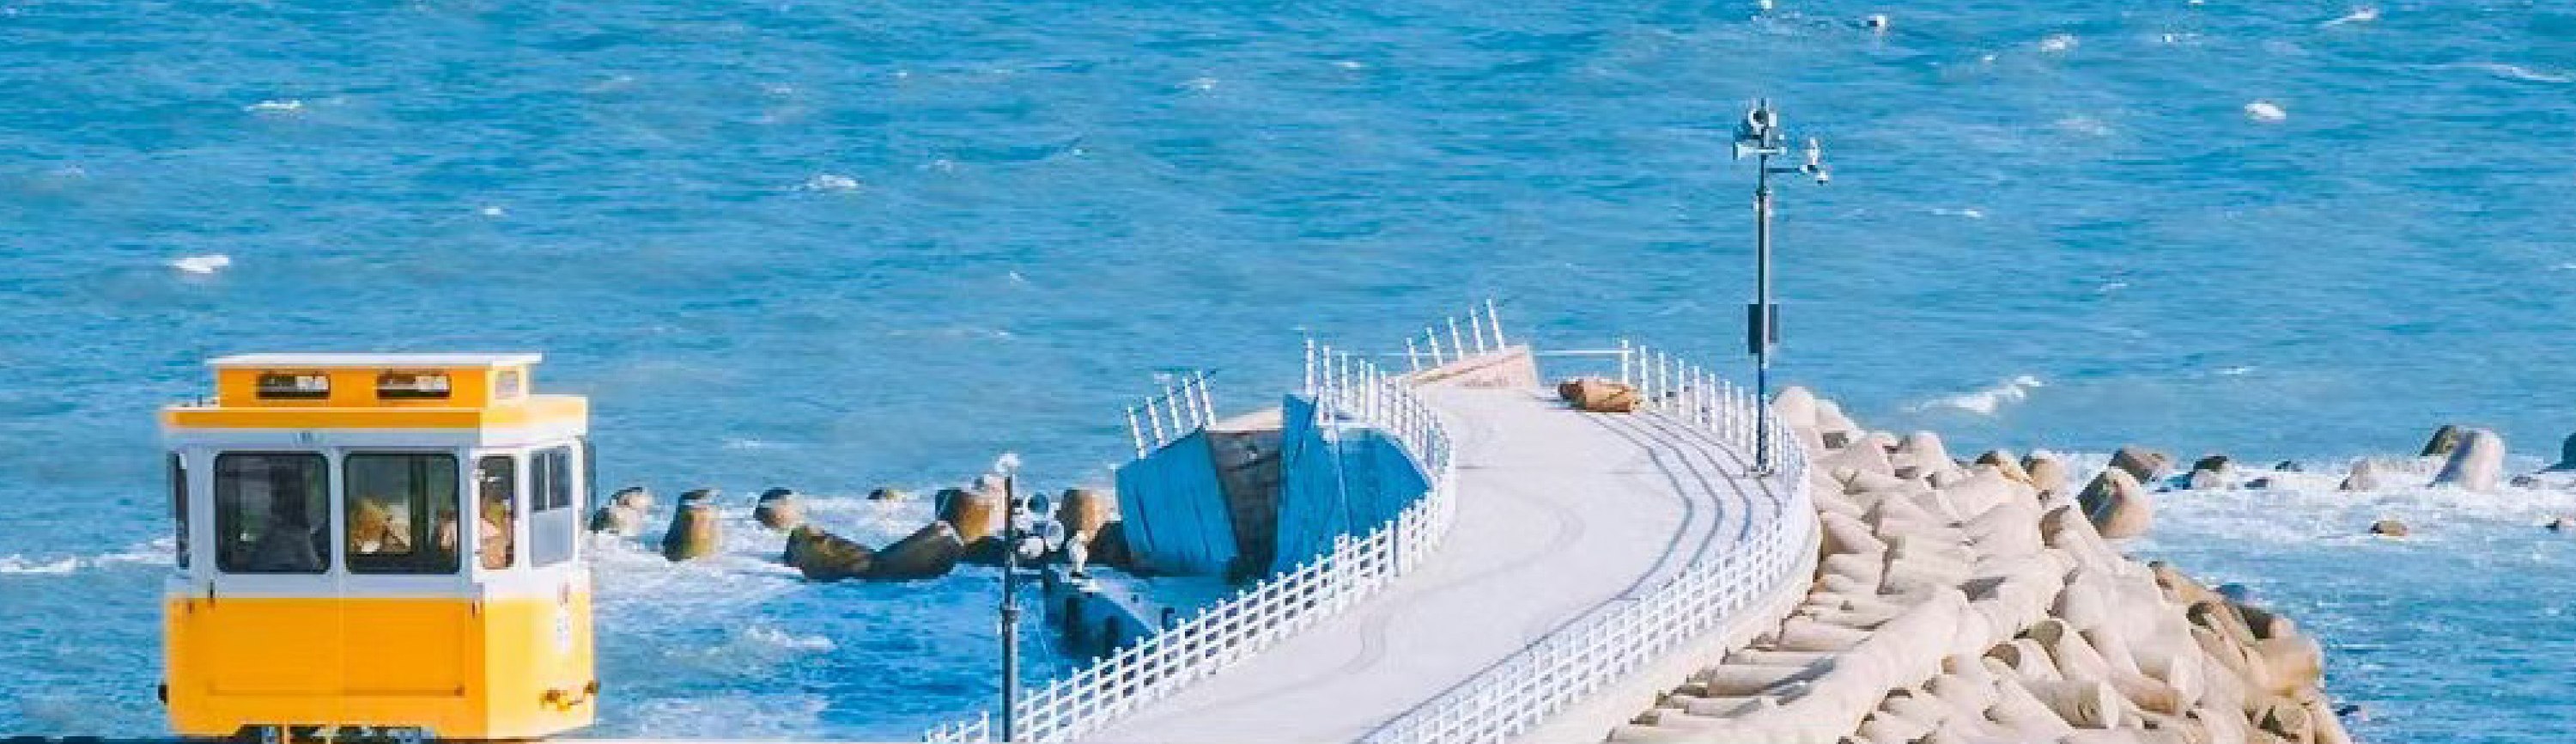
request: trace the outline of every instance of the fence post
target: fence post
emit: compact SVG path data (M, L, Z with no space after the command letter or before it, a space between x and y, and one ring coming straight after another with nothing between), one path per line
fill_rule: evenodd
M1619 340L1618 359L1618 368L1619 382L1625 385L1635 385L1631 375L1633 350L1628 339L1623 338Z
M1304 391L1311 393L1315 390L1317 381L1315 352L1317 347L1314 339L1310 337L1304 340Z
M1216 410L1213 405L1212 392L1209 388L1206 375L1202 373L1197 377L1204 424L1213 424L1216 420Z
M1447 317L1447 324L1453 347L1461 358L1466 357L1466 346L1463 342L1456 317Z
M1136 417L1137 409L1131 405L1125 411L1127 425L1129 426L1137 458L1142 459L1147 456L1148 452L1141 427Z
M1485 315L1493 335L1494 347L1499 350L1507 347L1504 335L1501 328L1495 300L1489 296L1485 301Z

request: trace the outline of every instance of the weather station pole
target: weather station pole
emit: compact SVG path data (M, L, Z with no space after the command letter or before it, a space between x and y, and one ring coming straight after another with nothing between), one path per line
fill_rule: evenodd
M1756 457L1755 472L1769 475L1775 468L1772 438L1774 423L1768 392L1772 351L1779 341L1778 308L1773 298L1771 221L1773 212L1772 174L1810 176L1819 184L1829 183L1830 173L1822 161L1820 142L1811 137L1806 141L1804 165L1797 167L1773 167L1771 158L1789 153L1778 115L1768 99L1759 100L1746 114L1737 131L1732 150L1734 159L1741 160L1751 155L1757 162L1757 187L1755 191L1756 245L1756 298L1748 307L1746 333L1748 347L1756 359L1757 430L1754 447Z
M1016 473L1020 463L1016 454L1004 454L995 464L1002 477L1004 508L1002 588L999 615L1002 654L1001 665L1001 742L1017 742L1019 670L1017 631L1020 609L1016 601L1018 562L1022 532L1019 515L1022 503L1016 488Z

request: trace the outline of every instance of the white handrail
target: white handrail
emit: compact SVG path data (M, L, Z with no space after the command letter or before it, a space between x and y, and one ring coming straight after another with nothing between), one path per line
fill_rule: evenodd
M1550 717L1737 616L1786 582L1803 580L1804 556L1814 554L1817 530L1808 487L1806 452L1776 426L1768 442L1755 442L1751 422L1757 402L1712 375L1662 353L1623 345L1621 380L1638 387L1647 408L1714 433L1721 443L1741 449L1767 445L1780 455L1778 477L1787 490L1780 519L1766 525L1738 552L1703 558L1662 585L1600 607L1566 627L1402 715L1362 739L1373 744L1497 744L1535 728Z
M1136 455L1139 460L1180 438L1214 423L1216 416L1208 383L1209 372L1193 371L1180 378L1176 384L1166 384L1161 392L1126 410L1127 421ZM1143 414L1143 424L1138 423L1140 410Z
M1306 390L1329 437L1345 427L1373 428L1393 438L1432 486L1393 519L1359 537L1337 536L1331 551L1196 612L1193 616L1027 696L1018 704L1016 734L1022 741L1064 741L1092 733L1118 718L1250 656L1364 598L1420 562L1446 535L1454 514L1454 478L1449 437L1436 416L1399 376L1388 375L1366 360L1309 342L1306 352ZM989 742L995 731L989 714L932 728L923 739L932 742ZM1141 453L1146 452L1142 430L1134 426L1130 423Z
M1461 331L1462 316L1450 316L1426 327L1416 336L1407 338L1405 355L1411 372L1452 363L1473 356L1499 351L1509 347L1500 323L1496 301L1489 298L1478 305L1473 305L1462 317L1466 328ZM1446 333L1447 345L1443 345L1443 329ZM1426 344L1417 345L1415 339L1422 339Z

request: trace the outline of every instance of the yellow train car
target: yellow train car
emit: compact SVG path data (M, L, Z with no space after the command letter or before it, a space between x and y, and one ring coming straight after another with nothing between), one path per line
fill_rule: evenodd
M579 396L533 394L535 354L260 354L214 359L215 396L162 411L180 559L165 593L165 697L175 733L193 737L361 738L534 739L591 724L598 687L594 670L590 571L583 553L582 514L589 490L588 403Z

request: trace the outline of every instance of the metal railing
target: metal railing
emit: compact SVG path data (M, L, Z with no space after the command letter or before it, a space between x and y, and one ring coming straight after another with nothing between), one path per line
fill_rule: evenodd
M1125 414L1137 458L1141 459L1176 440L1215 422L1217 418L1208 384L1209 372L1193 371L1180 377L1176 383L1166 383L1159 394L1146 398L1141 404L1127 408Z
M1416 372L1474 356L1501 350L1508 346L1500 326L1496 302L1488 297L1480 306L1472 306L1464 316L1452 316L1425 328L1418 337L1407 337L1405 353L1410 371ZM1445 347L1442 342L1444 330L1448 341ZM1466 327L1462 333L1462 318Z
M1024 741L1065 741L1098 731L1111 722L1262 651L1365 598L1420 562L1446 534L1454 514L1454 479L1449 438L1437 417L1401 380L1359 357L1309 342L1306 352L1306 392L1315 400L1318 420L1329 434L1347 426L1376 429L1394 438L1432 485L1425 494L1390 521L1359 537L1337 536L1331 551L1198 611L1195 615L1027 696L1019 705L1015 729ZM930 742L990 742L995 728L988 712L974 719L936 727L924 736Z
M1804 556L1814 554L1817 529L1806 478L1807 454L1778 426L1766 442L1754 442L1755 401L1723 381L1660 352L1622 344L1620 380L1638 388L1647 409L1700 427L1742 451L1764 445L1779 453L1778 482L1787 488L1780 519L1765 525L1737 552L1700 559L1663 585L1608 603L1364 737L1371 744L1488 744L1502 742L1539 726L1552 716L1736 617L1788 581L1803 581Z

